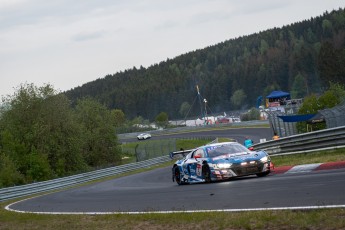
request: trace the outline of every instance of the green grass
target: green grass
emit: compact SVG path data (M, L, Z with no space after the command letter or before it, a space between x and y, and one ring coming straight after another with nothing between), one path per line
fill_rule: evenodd
M307 153L290 155L280 156L271 156L271 158L275 166L291 166L303 164L322 163L330 162L345 161L345 149L339 149L337 150L325 151L319 152Z
M120 214L98 215L54 215L30 214L10 212L4 209L6 205L15 201L8 201L0 203L0 229L45 229L49 230L82 229L181 229L345 229L345 208L296 211L259 211L237 212L221 212L173 214L146 214L138 215ZM304 154L284 156L276 156L272 157L276 167L287 165L292 165L338 161L345 161L345 148L333 151L328 151ZM201 145L199 142L188 143L183 139L180 144L186 149ZM159 167L164 167L171 166L172 162L167 163L147 169L143 169L123 175L122 176L153 169Z
M2 208L0 212L0 229L44 229L48 230L52 229L56 230L75 229L168 229L345 229L345 209L327 209L304 211L269 211L237 212L224 212L173 214L153 214L131 215L114 214L104 215L53 215L25 214L9 212L3 209L6 204L2 203Z

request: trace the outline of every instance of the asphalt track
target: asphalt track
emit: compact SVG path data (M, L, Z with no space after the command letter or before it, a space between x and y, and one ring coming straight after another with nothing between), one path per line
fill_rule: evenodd
M272 140L273 133L271 128L254 127L242 128L244 127L238 128L233 127L226 129L214 129L197 131L181 133L173 133L162 135L152 136L152 140L157 140L171 138L184 138L207 137L218 138L220 137L231 138L239 142L239 143L243 143L247 136L255 142L253 143L259 143L261 139ZM121 139L122 142L138 141L134 136L133 138Z
M56 214L82 214L133 213L151 212L220 211L262 210L269 209L295 209L333 207L345 207L345 161L335 167L331 164L326 165L314 164L305 166L303 171L301 167L287 168L277 168L276 172L261 178L255 176L245 177L228 181L205 184L184 185L180 186L172 182L171 177L170 167L157 169L146 172L94 184L41 196L22 201L10 205L6 208L11 211Z

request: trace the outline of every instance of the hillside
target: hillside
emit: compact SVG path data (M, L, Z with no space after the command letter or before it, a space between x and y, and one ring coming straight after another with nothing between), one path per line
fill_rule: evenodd
M135 68L109 75L70 90L65 93L72 102L87 96L95 98L111 109L121 109L129 119L139 116L152 120L162 111L168 113L170 119L175 119L183 117L179 112L182 103L187 102L191 105L196 95L196 85L198 85L203 96L207 98L208 104L213 112L220 112L243 108L249 108L255 106L256 100L259 96L266 96L273 90L277 89L291 92L293 97L301 97L314 93L319 93L327 88L329 81L345 84L345 8L330 12L326 12L321 16L279 28L274 28L258 33L229 40L164 61L146 68ZM240 90L244 93L244 101L240 103L231 103L231 97ZM193 113L197 114L198 108Z

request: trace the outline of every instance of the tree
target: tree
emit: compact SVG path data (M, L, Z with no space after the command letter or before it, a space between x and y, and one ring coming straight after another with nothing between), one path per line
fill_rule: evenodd
M113 109L115 110L111 110L111 114L113 117L114 123L116 127L118 127L122 125L124 125L124 124L126 120L125 115L121 109Z
M246 94L245 94L243 89L240 89L235 91L230 99L231 102L234 107L239 108L245 101L247 97Z
M269 48L269 46L267 42L263 39L261 39L260 48L260 54L262 55L266 53Z
M18 172L17 168L12 159L8 156L3 153L0 152L0 188L5 187L13 186L16 185L23 184L25 180L24 176Z
M79 126L74 121L69 101L65 95L59 94L48 84L41 87L37 87L32 84L23 84L19 86L14 94L3 98L3 105L0 120L0 136L1 150L3 157L14 164L10 168L15 175L19 175L23 183L28 182L45 180L79 171L85 169L85 164L80 153ZM15 176L14 181L16 181L19 177Z
M313 94L309 96L305 97L302 105L299 109L298 114L302 115L309 114L316 114L321 108L320 104L319 104L317 96L314 94ZM298 122L296 126L299 133L303 133L307 132L307 126L306 122Z
M99 167L113 166L120 162L121 158L121 153L117 141L117 137L115 133L115 126L111 112L104 106L95 100L90 98L85 98L77 102L76 111L75 109L77 120L83 125L83 137L85 141L83 144L82 153L88 165L98 168Z
M329 86L329 83L334 83L345 84L345 69L344 65L345 57L345 51L335 49L333 45L332 44L328 42L324 42L321 47L318 58L318 66L320 74L320 77L323 82L326 86Z
M158 114L155 119L156 124L160 127L165 128L167 127L168 123L168 114L166 112L162 112Z
M260 120L260 111L256 108L255 107L251 108L247 113L241 115L241 120L243 121L256 120Z
M120 108L130 120L140 115L146 119L153 120L159 112L164 111L168 113L170 118L176 119L181 118L180 108L182 104L192 98L195 92L195 85L198 84L207 98L214 112L240 108L245 101L253 102L260 95L266 96L273 90L282 90L291 92L295 95L305 95L305 90L309 94L322 92L330 81L345 84L345 54L344 45L345 23L345 12L342 8L315 18L296 23L279 28L275 28L235 39L230 40L201 49L190 52L145 68L133 68L98 79L66 92L74 105L78 99L88 96L95 98L110 109ZM230 100L235 91L242 89L246 96L246 101ZM304 87L299 87L301 81L296 77L300 73L304 77Z
M298 73L295 77L292 87L291 94L292 98L303 98L307 93L307 91L305 85L305 80L302 74L300 73Z
M179 112L180 115L184 118L187 116L189 111L190 111L191 107L191 105L187 102L183 102L181 105Z

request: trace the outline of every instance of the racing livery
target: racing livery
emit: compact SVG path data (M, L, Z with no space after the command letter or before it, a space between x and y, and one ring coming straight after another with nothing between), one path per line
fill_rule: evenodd
M253 151L236 142L224 142L222 143L218 143L202 146L192 150L180 151L170 153L170 157L172 158L176 155L180 154L184 155L183 159L177 160L174 164L172 170L172 179L180 185L185 184L205 182L210 182L220 180L224 180L236 177L252 175L256 175L260 177L268 175L272 169L273 165L269 156L265 151Z

